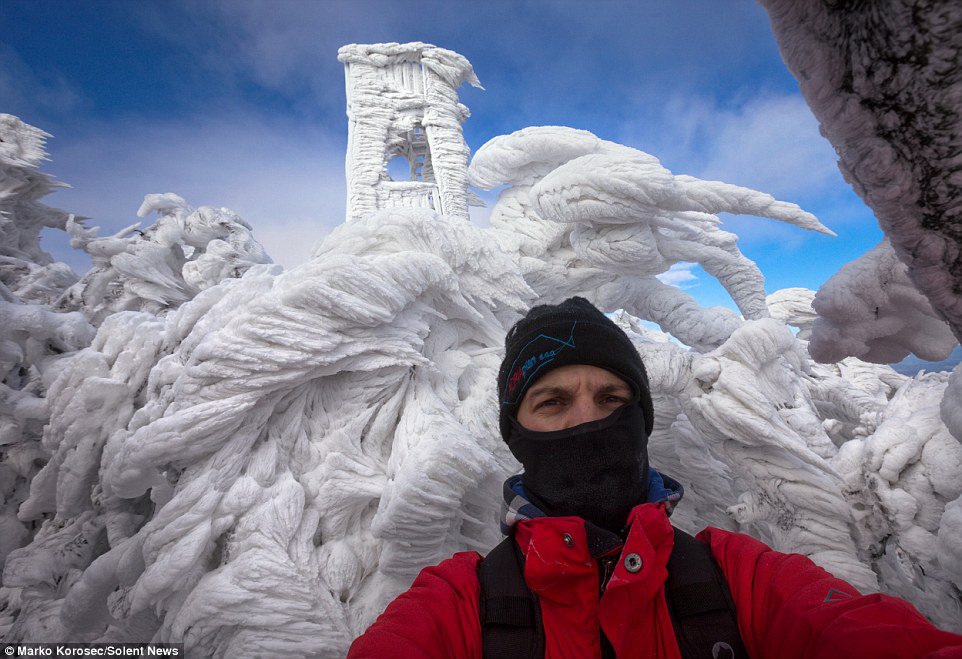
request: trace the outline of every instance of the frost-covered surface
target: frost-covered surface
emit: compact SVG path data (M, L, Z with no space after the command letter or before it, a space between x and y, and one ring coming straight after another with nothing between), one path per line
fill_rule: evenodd
M723 284L747 319L767 318L763 277L757 266L738 251L735 235L719 229L718 212L764 216L825 233L832 233L795 204L778 201L767 194L720 182L673 175L651 155L597 138L589 132L562 127L533 127L491 140L477 152L468 171L471 182L485 189L507 184L491 214L491 222L505 250L520 253L522 273L542 299L558 302L571 292L591 298L606 309L622 308L636 316L658 323L663 329L699 351L715 348L741 324L737 315L725 308L700 309L690 295L655 278L678 262L696 262Z
M853 263L848 264L820 290L814 306L821 316L813 328L812 353L819 360L834 361L848 355L874 361L899 359L910 351L926 360L944 359L962 338L962 212L959 201L962 190L962 122L962 4L935 0L891 0L881 3L827 3L816 0L761 0L770 15L783 58L796 77L806 99L840 158L840 170L874 212L887 240ZM882 441L882 447L904 443L894 464L905 466L904 454L918 461L901 471L913 484L895 485L890 476L874 481L886 508L902 507L894 525L903 527L910 513L929 519L904 535L907 560L890 560L885 577L898 574L919 585L933 575L932 564L919 549L927 544L931 555L931 528L941 515L935 549L939 564L933 574L950 578L958 589L962 572L962 502L956 489L933 490L935 500L950 504L927 511L921 502L929 495L918 483L931 475L936 460L957 466L957 458L941 452L959 448L920 449L920 432L901 431ZM942 392L938 416L927 423L944 426L957 442L962 442L962 367L957 366ZM934 412L934 384L930 384L925 395L912 396L926 412L903 411L908 426L921 429ZM954 597L936 588L926 595L919 590L904 593L918 604ZM867 441L863 448L845 448L858 455L875 445ZM962 481L961 471L950 472L955 483ZM953 340L938 319L947 320Z
M337 58L345 65L349 125L347 163L347 221L357 220L379 209L399 207L430 208L451 217L467 220L469 200L465 173L470 153L463 140L461 127L469 114L468 108L459 102L456 90L464 83L481 86L468 60L457 53L425 43L352 44L341 48ZM410 180L395 181L388 175L387 164L394 157L404 158L411 171Z
M771 18L783 59L796 78L826 137L837 149L843 174L876 215L897 256L908 266L908 275L939 315L949 322L957 340L962 340L962 249L962 207L958 204L962 189L962 134L959 117L962 110L962 3L937 0L889 0L877 3L829 3L818 0L761 0Z
M958 523L942 519L947 502L957 506L962 492L962 447L951 435L939 416L939 400L947 378L946 373L934 373L910 380L900 388L878 416L874 432L864 437L856 437L842 445L832 463L843 479L857 511L858 538L867 544L880 579L897 593L915 603L920 609L930 611L955 602L955 628L959 627L958 586L959 567L962 562L962 546L953 540L958 536Z
M39 201L58 185L50 176L36 169L45 158L44 141L48 135L10 115L0 113L0 456L0 562L13 550L29 541L34 525L17 519L17 508L27 496L28 487L47 455L39 440L50 415L45 398L46 387L63 363L62 355L86 346L93 339L94 329L79 312L55 313L51 307L78 278L67 265L57 262L40 249L40 233L43 228L64 229L67 213L47 206Z
M204 207L195 210L176 194L148 194L138 211L140 218L156 212L160 218L143 232L139 230L140 223L133 224L112 236L98 237L99 228L88 229L73 220L68 221L66 228L72 237L71 245L88 253L94 266L67 294L70 303L81 307L94 324L98 325L110 314L123 310L141 310L161 315L224 279L240 277L252 265L272 262L261 246L253 237L250 225L229 209Z
M908 278L927 299L936 316L947 321L957 343L962 339L962 211L962 159L962 4L935 0L893 0L859 5L803 0L761 0L768 11L783 59L796 78L826 137L839 153L841 173L873 210L897 258L906 265ZM909 350L926 359L942 359L953 347L921 301L908 291L904 276L884 247L878 247L831 279L821 301L828 317L814 329L813 348L819 359L835 360L847 355L880 360ZM960 388L948 387L941 405L942 417L956 439L962 443L962 426L956 417L962 402ZM846 320L851 320L850 303L871 314L856 320L853 336L840 340ZM879 274L894 290L874 290ZM901 310L889 304L899 298L906 304ZM871 298L879 302L864 308Z
M90 441L102 447L100 491L79 507L72 499L55 502L58 523L6 563L5 583L45 594L24 602L11 634L18 638L132 638L131 631L184 641L193 648L222 655L271 655L284 650L302 655L337 654L423 566L465 547L484 550L497 540L497 526L491 522L508 458L493 423L490 384L496 376L504 327L515 320L533 297L512 263L481 230L422 211L386 212L341 227L326 240L315 260L289 273L258 266L241 278L204 291L158 324L143 313L122 312L108 317L97 336L116 337L120 356L97 344L74 359L78 375L92 370L82 359L111 361L116 367L102 376L118 384L117 394L139 390L141 374L152 366L142 401L134 410L122 400L109 400L111 414L125 407L126 419L102 419L106 428L120 428ZM111 549L80 575L73 564L55 560L55 548L75 533ZM61 490L78 470L53 466L47 483L28 504L43 511L43 494ZM68 430L53 461L70 453L69 429L81 422L68 412L62 419ZM65 580L78 582L67 592L55 588ZM143 511L157 510L144 526Z
M656 410L651 462L684 483L687 493L673 520L691 532L709 524L751 533L781 550L802 552L864 591L884 590L907 598L944 628L961 630L962 446L950 436L962 423L939 398L960 388L959 374L911 377L850 357L830 365L812 361L803 334L813 323L810 291L765 292L762 275L719 224L717 212L753 214L827 233L812 215L760 192L667 172L654 157L569 128L540 127L497 138L478 150L469 177L484 188L505 184L488 229L422 208L385 209L347 221L322 242L311 261L289 272L248 259L238 278L191 280L187 206L170 202L153 232L103 239L116 298L93 296L99 328L91 346L72 353L50 377L42 470L18 504L20 520L40 526L29 544L9 554L0 591L0 634L12 640L178 640L199 656L337 656L424 567L464 548L485 551L499 540L496 521L502 478L518 468L497 432L495 386L505 330L533 304L581 294L611 312L633 339L647 365ZM688 295L656 279L678 261L699 263L726 286L745 318L726 309L701 309ZM126 270L113 265L113 255L146 254L147 258L122 260ZM655 322L664 332L646 330L643 321Z
M812 328L817 316L815 311L812 307L812 302L815 296L815 292L805 288L787 288L778 290L767 296L766 301L772 317L786 324L796 327L798 331L796 335L799 339L807 340L811 338Z
M912 353L925 360L938 361L946 358L958 344L948 324L937 316L928 300L920 293L909 278L905 264L900 262L886 239L861 257L847 264L820 288L811 304L816 314L810 348L813 358L821 362L836 362L850 355L873 363L895 363Z

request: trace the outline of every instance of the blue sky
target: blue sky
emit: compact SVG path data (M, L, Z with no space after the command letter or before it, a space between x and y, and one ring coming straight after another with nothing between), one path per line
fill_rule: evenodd
M725 217L725 228L739 235L741 250L760 265L769 292L788 286L818 287L843 265L876 244L882 235L872 214L840 176L834 156L779 56L765 10L750 0L448 2L245 1L200 2L5 0L0 5L0 108L51 133L45 170L73 187L48 197L47 203L94 219L88 223L111 233L138 220L135 213L146 193L177 192L193 205L228 206L246 219L274 259L289 268L306 259L311 245L343 220L346 135L343 70L336 57L338 47L351 42L424 41L460 52L471 61L485 91L462 87L461 99L472 110L464 135L473 152L492 137L533 125L569 125L653 154L674 172L751 186L802 206L839 234L836 239L763 219ZM702 305L732 304L721 287L697 268L683 284ZM44 235L46 249L82 272L90 262L72 252L62 237Z

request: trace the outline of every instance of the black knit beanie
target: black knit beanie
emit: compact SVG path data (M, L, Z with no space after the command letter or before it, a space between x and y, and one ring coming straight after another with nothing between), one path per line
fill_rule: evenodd
M623 330L588 301L580 297L572 297L557 305L536 305L508 331L505 341L505 355L498 377L498 390L500 406L500 429L503 439L507 439L510 432L510 418L515 416L519 404L529 386L552 369L562 366L577 364L596 366L611 371L629 383L639 397L639 404L644 414L646 435L650 435L653 425L653 406L645 367L637 351Z

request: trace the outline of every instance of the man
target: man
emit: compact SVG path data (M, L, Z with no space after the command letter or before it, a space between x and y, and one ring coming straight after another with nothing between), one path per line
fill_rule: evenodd
M483 560L476 552L464 552L423 571L352 646L348 657L414 657L477 658L493 656L596 657L923 657L962 657L962 637L933 628L909 603L884 595L863 596L801 555L780 553L745 535L707 528L694 539L672 528L667 517L682 496L682 486L648 466L647 442L653 426L653 407L644 365L625 333L586 300L574 297L558 305L537 305L509 331L498 384L501 434L525 472L506 481L502 528L509 537ZM709 577L685 583L685 573L700 570Z

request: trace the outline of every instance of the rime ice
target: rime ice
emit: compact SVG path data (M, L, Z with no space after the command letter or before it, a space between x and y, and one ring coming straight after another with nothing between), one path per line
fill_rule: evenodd
M345 64L348 128L347 176L348 182L347 221L359 219L377 209L398 207L429 208L454 218L468 220L468 195L465 171L470 153L463 140L461 126L469 114L467 107L458 102L456 89L465 82L480 88L480 84L469 62L457 53L422 43L349 45L339 49L338 59ZM394 181L388 172L387 164L394 158L399 158L411 173L407 180Z
M814 316L812 291L793 289L766 294L762 274L720 224L721 211L753 215L824 233L831 232L805 210L757 191L669 172L654 156L567 127L534 127L492 139L470 161L459 127L467 115L454 90L477 80L463 56L424 44L345 46L351 125L348 220L316 247L312 260L288 272L270 264L247 224L227 209L193 208L175 194L148 195L140 215L158 214L155 224L106 237L37 202L50 184L36 169L42 134L10 117L2 124L26 156L0 151L4 171L40 183L10 191L0 227L27 247L5 257L0 321L4 329L2 524L5 551L0 628L10 640L174 641L204 656L342 656L348 645L422 569L460 550L486 551L499 540L496 519L502 479L518 468L496 430L495 382L506 330L533 304L581 294L615 315L646 362L657 412L650 447L652 463L685 483L687 494L673 521L691 532L708 524L748 532L782 551L799 551L865 591L883 590L908 598L940 626L960 629L962 424L953 406L938 403L961 389L957 375L933 374L912 378L841 353L832 364L815 363L819 322L840 322L869 346L878 333L869 317ZM725 286L741 312L700 308L690 296L656 278L678 262L698 263ZM80 282L30 246L41 224L66 228L96 264ZM468 185L504 186L487 230L467 222ZM412 181L391 181L385 166L398 155L410 165ZM859 291L842 278L818 297L841 302ZM902 347L923 352L941 339L917 342L906 332Z

